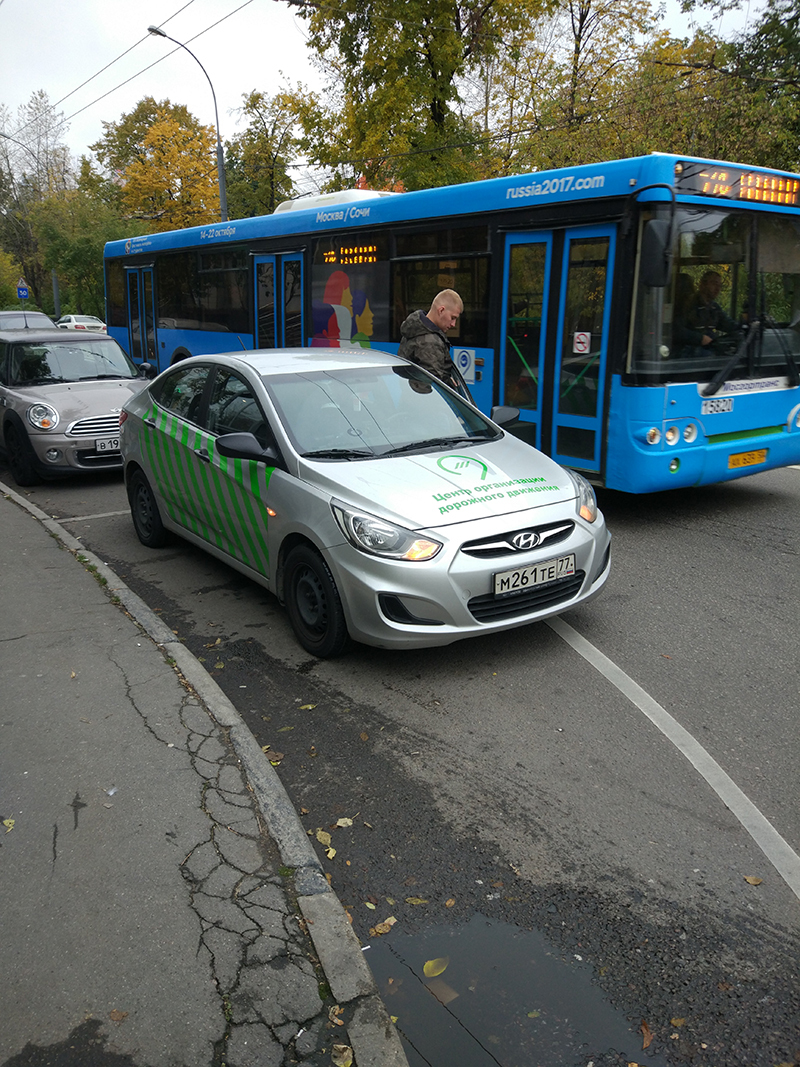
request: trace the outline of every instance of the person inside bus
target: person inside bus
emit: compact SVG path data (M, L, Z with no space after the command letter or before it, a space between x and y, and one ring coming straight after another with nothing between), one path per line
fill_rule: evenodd
M695 355L698 349L707 349L721 336L736 335L740 330L740 326L728 316L717 301L722 285L722 278L719 272L708 269L701 278L695 295L686 291L680 296L676 290L675 313L675 340L681 347L681 355ZM687 275L680 275L678 281L684 278L691 284Z
M427 313L420 310L411 313L400 326L401 340L398 351L399 355L422 367L450 386L456 386L450 354L450 343L445 332L454 328L463 310L463 301L453 289L445 289L435 297Z

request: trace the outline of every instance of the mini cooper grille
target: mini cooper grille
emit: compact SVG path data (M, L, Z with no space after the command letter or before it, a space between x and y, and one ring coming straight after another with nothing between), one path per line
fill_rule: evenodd
M466 543L462 546L461 551L472 556L484 559L501 557L541 547L547 548L567 538L574 529L574 521L562 521L535 527L519 529ZM521 535L536 535L528 539L529 543L515 545L513 539Z
M77 462L80 466L91 467L99 467L106 468L122 466L123 460L120 452L110 452L108 451L99 453L93 450L77 450L75 457Z
M532 590L508 597L496 597L491 594L484 595L473 598L468 602L468 607L475 619L480 622L490 622L513 618L541 610L570 599L578 594L585 577L585 572L579 570L573 575L544 586L534 587Z
M116 436L119 432L119 413L111 413L106 415L83 419L73 424L68 431L69 436L86 437L94 437L111 435Z

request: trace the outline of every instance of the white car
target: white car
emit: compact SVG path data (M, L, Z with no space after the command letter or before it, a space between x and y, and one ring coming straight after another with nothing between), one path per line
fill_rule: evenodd
M610 537L590 483L511 435L426 371L398 357L375 351L320 348L246 352L192 357L163 372L125 404L121 417L120 445L134 526L141 543L157 548L171 531L203 548L274 592L285 605L299 644L319 657L339 655L351 639L380 647L411 648L447 644L464 637L505 630L558 614L598 595L609 575Z
M86 330L96 332L106 332L106 324L96 317L88 315L65 315L57 320L56 325L60 328L65 329Z

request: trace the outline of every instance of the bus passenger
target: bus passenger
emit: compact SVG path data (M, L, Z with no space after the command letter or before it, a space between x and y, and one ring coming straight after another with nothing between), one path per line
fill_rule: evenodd
M435 297L427 314L421 310L413 312L403 322L400 330L402 339L399 346L398 354L425 369L449 385L456 386L452 371L452 362L450 356L450 343L445 333L455 326L464 307L460 297L454 290L445 289Z

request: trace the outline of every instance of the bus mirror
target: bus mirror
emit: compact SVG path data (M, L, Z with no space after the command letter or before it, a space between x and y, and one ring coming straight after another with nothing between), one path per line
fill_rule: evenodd
M645 225L642 237L640 259L640 279L646 286L657 288L666 286L671 275L672 259L672 250L670 246L671 224L667 219L656 218L648 220Z

